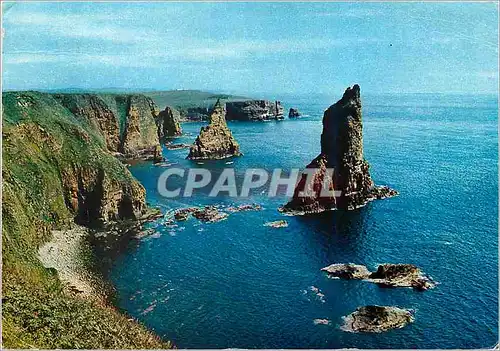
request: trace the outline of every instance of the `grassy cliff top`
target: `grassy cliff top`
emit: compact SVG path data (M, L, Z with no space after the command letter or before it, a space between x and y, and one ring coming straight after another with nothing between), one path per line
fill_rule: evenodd
M171 106L179 109L183 109L191 107L208 107L213 106L218 99L226 101L233 101L248 100L252 98L241 96L209 92L198 90L177 90L159 91L151 90L110 88L102 89L90 89L88 90L76 88L67 88L69 89L50 90L46 93L61 93L76 94L91 93L101 95L118 95L141 94L151 97L162 111L166 106Z

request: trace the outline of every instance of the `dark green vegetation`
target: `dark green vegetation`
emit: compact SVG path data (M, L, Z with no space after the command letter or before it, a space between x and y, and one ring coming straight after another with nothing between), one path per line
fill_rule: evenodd
M163 109L166 106L170 106L174 107L182 112L184 110L188 108L201 107L211 108L219 99L226 101L224 102L246 100L249 98L225 94L218 94L196 90L174 90L172 91L158 91L144 92L143 94L152 98L159 107Z
M38 247L51 238L51 230L68 228L75 220L85 225L125 219L136 219L146 210L144 189L112 154L106 145L107 141L102 130L91 124L85 116L73 113L52 95L38 92L10 92L3 94L3 168L2 223L3 289L2 294L3 346L9 348L166 348L170 346L138 324L102 301L87 299L67 293L54 271L45 269L37 258ZM103 101L111 99L105 96Z

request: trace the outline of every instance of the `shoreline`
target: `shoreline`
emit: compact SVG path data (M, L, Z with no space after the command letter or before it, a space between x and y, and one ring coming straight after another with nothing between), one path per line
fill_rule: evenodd
M41 246L38 251L38 257L43 266L48 269L53 269L57 271L58 278L62 282L67 293L79 296L83 298L107 303L107 299L106 294L99 290L99 279L86 263L85 258L90 251L87 241L91 234L91 229L78 225L73 225L71 228L63 230L56 230L52 231L52 239Z

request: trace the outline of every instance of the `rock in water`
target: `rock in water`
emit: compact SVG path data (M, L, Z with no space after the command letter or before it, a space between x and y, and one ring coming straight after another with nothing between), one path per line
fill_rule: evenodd
M290 108L288 116L290 118L296 118L301 116L301 114L298 109L294 108Z
M363 265L358 265L348 263L350 264L333 264L327 267L322 268L321 270L327 272L329 276L334 277L345 279L364 279L368 278L371 272Z
M278 120L283 119L283 107L280 101L254 100L250 100L246 101L239 101L226 103L227 112L226 117L227 120L250 121Z
M427 290L434 287L435 283L416 266L412 264L383 264L378 266L377 270L369 275L368 280L383 286L392 287L412 287L419 290Z
M396 191L387 187L375 187L369 173L369 165L363 156L362 112L359 86L355 84L352 88L348 87L340 100L325 111L323 119L323 131L321 137L321 153L306 168L315 169L309 178L304 173L296 186L292 200L281 209L284 211L314 213L332 209L345 209L350 210L360 207L373 200L398 195ZM326 169L334 169L333 177ZM301 196L301 192L306 190L306 196ZM322 188L329 191L321 193Z
M343 317L344 323L341 327L342 330L352 332L383 332L392 329L401 328L414 321L412 311L390 306L379 306L373 305L371 306L358 307L356 311L347 316Z
M222 159L234 156L241 156L239 145L236 141L227 125L225 118L225 111L223 106L218 99L210 115L210 122L208 126L201 128L199 135L191 147L187 159L197 160L202 159Z
M182 130L179 122L180 120L180 112L174 109L169 106L166 106L165 110L159 113L156 119L157 131L160 139L166 137L178 136L182 134Z

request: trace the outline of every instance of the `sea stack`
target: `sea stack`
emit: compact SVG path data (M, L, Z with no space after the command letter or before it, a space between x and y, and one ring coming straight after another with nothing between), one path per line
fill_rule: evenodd
M241 156L239 145L236 141L227 125L225 117L226 112L219 98L211 111L209 118L209 125L201 128L200 133L191 147L187 159L197 160L202 159L222 159L234 156Z
M288 117L291 118L296 118L301 116L301 114L297 108L290 108L289 111Z
M179 120L180 120L180 112L174 109L169 106L166 106L165 110L161 111L158 115L156 119L157 131L160 139L167 137L172 137L181 135L182 131Z
M352 87L347 88L342 98L324 112L323 123L323 131L321 137L321 153L305 168L314 169L310 176L303 174L295 189L292 200L283 207L283 211L294 212L317 213L327 210L338 209L350 210L361 207L370 201L394 196L398 194L395 190L385 187L375 186L369 174L369 165L363 156L362 109L359 84ZM333 176L326 170L333 169ZM301 196L302 191L306 191L306 196ZM321 193L323 188L329 191Z

